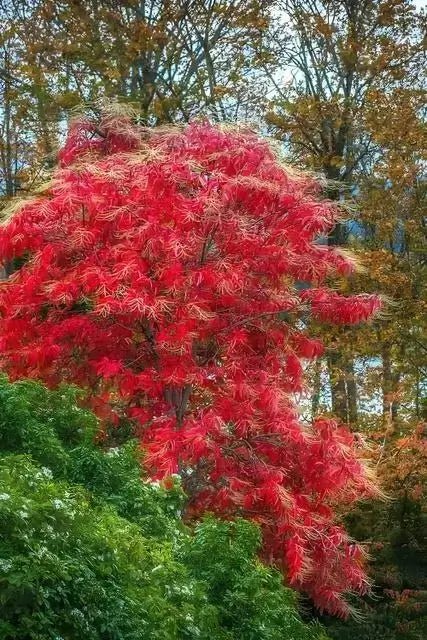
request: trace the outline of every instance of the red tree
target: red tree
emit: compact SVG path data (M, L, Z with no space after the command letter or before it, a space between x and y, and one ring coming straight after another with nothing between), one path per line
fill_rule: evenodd
M370 317L380 304L374 296L342 297L323 284L334 274L350 274L353 264L337 250L314 242L333 227L336 214L333 204L319 200L318 187L309 177L296 175L282 167L267 143L248 131L220 129L207 124L194 124L182 130L146 130L123 118L105 117L98 125L82 120L71 128L52 183L45 193L21 205L0 230L1 257L5 261L21 258L21 266L0 289L0 361L13 377L32 376L54 385L64 379L91 388L94 409L105 419L130 416L146 453L146 466L155 478L179 472L189 496L188 515L195 516L210 509L227 517L242 515L261 523L266 559L282 567L289 583L309 594L320 608L344 616L349 609L342 595L349 590L367 590L360 549L334 521L333 505L368 495L373 489L358 455L352 434L333 420L319 419L309 428L300 423L292 395L301 388L301 359L317 357L323 348L320 342L304 335L304 318L310 313L325 321L355 324ZM312 283L301 291L296 282Z

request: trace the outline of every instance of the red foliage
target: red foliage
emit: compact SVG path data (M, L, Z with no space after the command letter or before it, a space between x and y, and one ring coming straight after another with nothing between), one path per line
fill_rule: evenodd
M334 522L333 505L369 494L373 489L357 456L355 441L349 431L332 420L318 420L309 428L300 423L292 395L302 384L301 359L319 356L322 344L304 335L302 318L310 311L323 320L352 324L367 318L380 306L377 298L370 296L343 297L321 284L334 273L349 274L352 264L336 249L314 243L315 237L332 229L336 213L332 204L319 199L317 185L309 178L292 174L280 165L267 143L248 131L229 131L198 123L181 130L147 131L119 118L107 118L96 127L88 121L75 124L60 155L61 164L47 193L25 203L0 231L1 258L5 261L24 255L27 263L0 287L0 362L12 376L35 376L53 385L64 379L92 388L94 408L101 417L126 415L132 419L147 455L146 463L153 476L161 478L180 472L189 495L188 516L196 516L210 509L227 517L242 515L259 522L263 530L265 558L285 569L289 583L311 595L319 608L344 616L348 609L342 594L349 590L367 590L360 550ZM299 291L295 281L311 282L312 288Z

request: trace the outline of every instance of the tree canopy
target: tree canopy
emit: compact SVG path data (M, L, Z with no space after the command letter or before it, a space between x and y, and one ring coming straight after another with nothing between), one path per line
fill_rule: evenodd
M317 244L314 238L334 226L335 206L318 198L316 184L309 178L285 170L267 144L250 132L225 130L202 124L174 131L148 130L112 113L98 123L76 121L60 154L61 167L43 195L24 204L1 229L2 258L24 262L0 290L1 326L1 362L13 376L36 376L56 385L62 378L89 387L97 414L118 423L123 416L131 418L147 455L145 463L154 478L180 473L190 499L187 513L199 514L209 510L226 515L245 515L262 524L266 556L283 567L291 583L307 591L321 608L345 614L346 605L341 596L350 589L366 590L366 579L361 568L362 551L334 521L332 504L371 494L374 488L357 454L357 442L345 428L333 420L317 419L309 429L299 422L292 396L302 385L302 360L321 354L322 344L306 335L302 321L304 314L342 324L356 324L374 314L380 299L371 295L342 296L327 286L327 277L351 273L355 264L338 249ZM312 288L297 288L298 281L312 282Z

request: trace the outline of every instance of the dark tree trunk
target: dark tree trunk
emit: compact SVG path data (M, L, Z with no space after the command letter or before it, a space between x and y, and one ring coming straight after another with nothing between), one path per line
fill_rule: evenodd
M351 424L355 424L358 418L357 395L357 389L354 371L354 363L353 358L344 355L340 353L329 353L328 358L328 365L330 381L332 401L332 412L344 422Z
M311 414L313 419L317 416L319 409L320 402L321 384L321 360L319 359L315 361L314 368L313 390L312 399Z
M350 424L355 424L358 418L357 395L357 388L355 376L354 364L354 360L350 359L347 364L346 369L346 386L347 390L348 412L348 420Z
M344 363L341 353L329 353L328 358L327 358L330 382L332 402L332 410L334 414L344 422L349 422L349 416L346 383L344 368Z
M332 407L333 413L343 421L347 423L355 423L357 420L357 392L354 374L354 359L337 352L331 352L328 357L328 366L330 379L332 400ZM330 200L339 200L340 195L339 191L340 169L335 165L325 164L324 171L327 179L335 182L328 187L327 194ZM333 246L341 246L346 244L348 237L346 225L338 222L328 237L328 245Z
M382 349L382 370L383 404L383 418L385 422L393 422L397 419L398 415L399 404L395 397L400 376L399 373L393 372L390 345L385 344Z

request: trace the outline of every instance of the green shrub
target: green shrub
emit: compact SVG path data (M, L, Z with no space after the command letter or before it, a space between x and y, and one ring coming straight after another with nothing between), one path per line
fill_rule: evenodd
M0 481L4 491L0 496L0 556L2 560L0 638L88 638L181 638L192 637L187 620L191 618L200 629L216 627L216 613L203 592L203 585L198 585L182 565L175 561L171 543L159 544L142 536L137 526L118 516L114 509L93 504L89 493L79 486L52 480L48 469L36 466L26 457L9 455L0 462ZM174 598L167 597L168 584L175 586Z
M93 444L96 421L92 414L77 406L78 391L72 387L51 391L34 382L24 381L12 384L0 377L0 639L5 640L249 640L309 640L324 637L320 628L303 624L297 613L293 591L283 588L279 574L263 566L256 558L260 535L256 527L245 521L223 522L208 517L191 531L183 525L180 516L184 498L178 479L170 490L142 479L138 448L131 442L105 451Z

